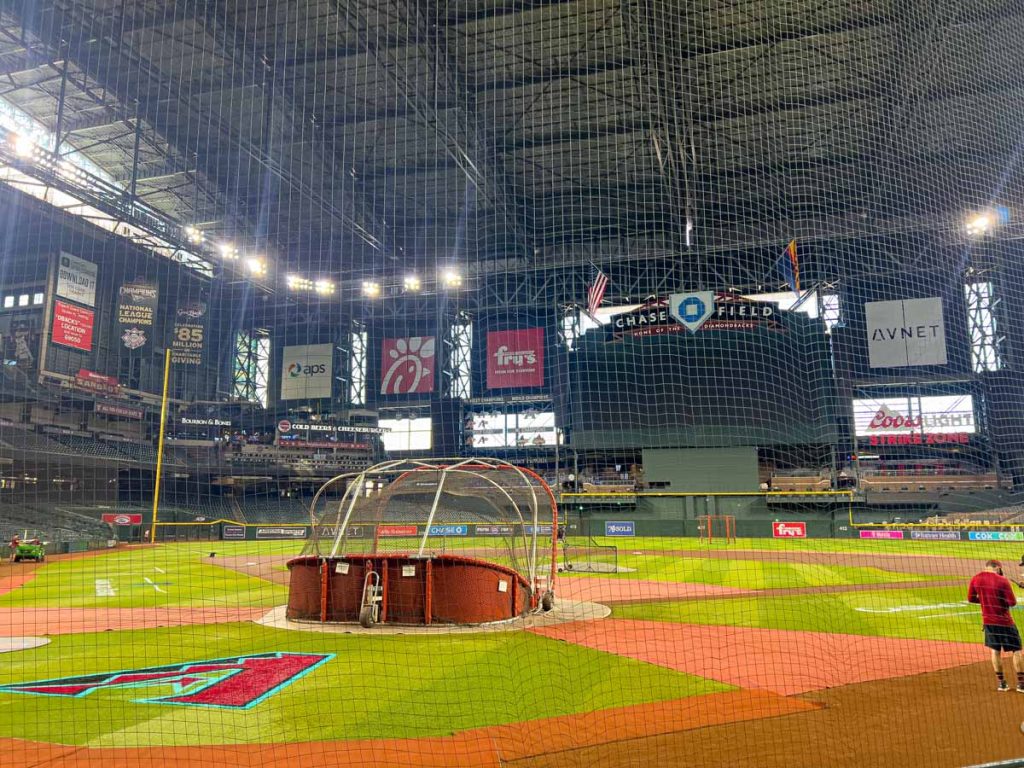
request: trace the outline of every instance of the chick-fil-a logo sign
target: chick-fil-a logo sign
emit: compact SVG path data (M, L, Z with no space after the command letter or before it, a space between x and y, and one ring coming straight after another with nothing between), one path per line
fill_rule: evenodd
M430 336L386 339L383 342L381 393L387 395L396 395L430 393L434 388L434 380L435 338Z

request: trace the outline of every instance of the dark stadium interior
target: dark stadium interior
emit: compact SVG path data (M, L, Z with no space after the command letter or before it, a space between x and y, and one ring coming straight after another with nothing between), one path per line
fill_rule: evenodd
M644 450L747 446L758 452L759 490L853 489L860 509L879 518L1008 509L1024 486L1022 200L1020 81L1024 12L1016 2L903 3L895 14L878 4L832 0L785 3L645 0L313 1L301 3L41 0L0 4L0 287L0 326L5 348L0 386L0 528L67 530L110 509L150 511L156 463L164 353L188 306L206 308L198 360L175 367L171 380L163 497L170 520L303 521L309 496L326 478L396 455L497 455L537 469L562 490L647 487ZM789 241L797 241L804 310L778 309L778 327L618 336L584 312L596 269L609 278L603 308L628 310L681 292L708 291L777 301L792 288L778 261ZM865 303L941 298L946 356L943 363L880 367L870 361ZM854 402L968 396L972 428L951 439L865 442L851 409ZM539 376L504 387L489 380L490 335L538 331ZM399 394L380 386L393 340L430 338L434 349L430 385ZM285 399L286 350L329 344L327 393ZM157 291L148 340L132 349L118 318L119 297L132 281ZM96 267L95 296L87 303L57 297L57 261L66 253ZM85 312L92 339L56 342L56 333ZM839 508L792 501L791 509L835 521ZM979 236L963 226L976 213L999 221Z

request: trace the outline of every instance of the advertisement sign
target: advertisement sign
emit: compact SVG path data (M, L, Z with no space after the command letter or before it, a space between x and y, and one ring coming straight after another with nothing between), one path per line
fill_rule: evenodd
M772 523L772 532L774 538L798 538L802 539L807 537L807 526L806 522L782 522L776 521Z
M206 322L208 307L206 301L190 301L179 305L176 311L170 346L172 364L200 366L202 361L206 335Z
M540 328L488 332L487 337L487 389L531 387L539 387L544 385L544 331Z
M870 368L884 368L929 365L946 365L947 357L942 298L933 298L872 302L865 303L865 309L869 362Z
M757 302L732 293L716 293L708 291L674 294L669 297L669 314L692 333L709 330L753 330L759 328L777 328L778 307L774 304L765 302Z
M141 420L144 416L144 411L140 408L97 402L94 406L94 413L136 420Z
M635 536L635 521L605 521L605 536L613 536L630 537Z
M245 540L245 527L238 525L222 525L222 540Z
M304 527L258 527L256 530L256 539L305 539L307 535L307 529Z
M182 416L179 421L180 425L189 426L218 427L228 428L232 428L232 422L227 419L212 417L201 417Z
M277 425L279 447L310 449L315 448L359 450L372 450L372 445L364 439L358 439L362 435L381 435L391 431L387 428L367 426L354 426L326 423L295 422L283 418Z
M859 530L859 537L862 539L881 539L900 540L904 539L904 532L901 530Z
M968 535L969 540L974 541L1024 541L1024 532L1018 531L970 531Z
M416 525L379 525L377 528L377 535L383 537L408 537L417 535L418 530Z
M80 307L57 300L54 302L53 325L51 338L54 343L87 352L91 351L94 321L94 311Z
M134 351L141 349L147 345L151 339L158 302L158 286L153 283L137 281L120 285L117 312L117 320L122 344L127 349Z
M513 526L507 525L477 525L475 528L475 534L482 536L509 535L513 533Z
M879 435L918 433L923 434L973 434L977 431L973 398L969 395L946 395L942 396L916 396L888 398L857 399L853 401L853 413L855 434L859 437Z
M96 291L98 268L94 263L78 258L62 251L58 258L58 264L56 290L56 295L89 307L94 307Z
M141 513L137 514L113 513L104 513L101 520L105 523L120 526L141 525L143 521L143 517Z
M285 347L282 361L281 384L281 400L321 398L331 397L333 374L333 345L328 343Z
M911 530L911 540L944 541L961 541L961 533L957 530Z
M613 337L620 338L624 336L645 337L679 332L687 329L669 312L669 303L665 300L656 300L645 304L637 309L620 314L614 315L610 318L610 325Z
M468 526L463 524L456 525L432 525L429 530L429 536L464 536L468 534Z
M412 337L393 339L384 339L382 346L381 381L381 393L385 395L399 395L431 393L434 389L435 349L435 340L433 336Z
M700 329L704 324L714 313L714 293L709 291L691 293L671 294L669 301L670 315L692 333Z
M116 396L121 394L121 388L120 383L116 377L107 376L81 367L75 375L73 380L73 384L76 388L99 394L110 395Z

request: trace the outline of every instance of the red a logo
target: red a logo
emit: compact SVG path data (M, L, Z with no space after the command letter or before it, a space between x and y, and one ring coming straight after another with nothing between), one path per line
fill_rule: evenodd
M253 707L332 658L334 654L265 653L246 656L192 662L111 673L104 673L0 686L0 693L14 693L81 698L104 688L139 688L156 686L171 687L173 694L149 699L136 699L136 703L149 703L244 709Z

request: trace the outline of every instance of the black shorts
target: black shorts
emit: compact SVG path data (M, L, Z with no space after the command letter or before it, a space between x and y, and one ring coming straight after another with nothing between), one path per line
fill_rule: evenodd
M1022 647L1021 637L1016 626L987 625L983 625L985 646L996 651L1020 651Z

